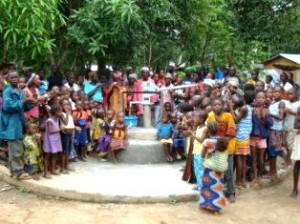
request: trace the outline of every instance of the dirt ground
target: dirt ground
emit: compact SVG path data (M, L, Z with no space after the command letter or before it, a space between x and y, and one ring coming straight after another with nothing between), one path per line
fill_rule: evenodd
M0 180L0 224L11 224L13 223L28 224L42 223L61 224L103 223L116 224L183 224L220 223L225 224L238 223L281 224L286 223L293 224L300 223L300 198L294 199L289 197L292 185L292 179L290 176L284 183L257 191L253 191L240 196L235 204L228 205L221 215L215 215L199 210L196 203L192 202L188 203L168 204L141 204L137 205L119 204L102 204L86 203L74 201L59 200L43 198L35 195L24 192L22 189L17 189L8 185L4 182Z

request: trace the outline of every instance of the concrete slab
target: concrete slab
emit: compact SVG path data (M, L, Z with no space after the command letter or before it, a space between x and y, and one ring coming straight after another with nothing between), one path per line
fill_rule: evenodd
M99 160L91 157L88 162L77 162L72 164L71 168L75 170L68 175L53 176L53 179L48 180L43 178L38 181L31 180L23 181L19 181L9 177L9 170L5 167L0 165L0 175L9 183L31 192L47 196L52 196L56 198L64 198L68 199L102 203L171 203L189 201L198 201L198 192L192 190L192 185L186 183L181 180L182 172L179 170L183 167L184 162L169 164L143 165L135 165L121 164L115 165L108 162L99 162ZM278 182L285 178L289 172L286 169L280 172L280 178ZM277 182L264 181L263 187L271 186ZM254 189L250 188L244 191L238 191L237 195Z
M123 163L134 164L149 164L166 163L166 154L164 149L160 142L155 140L145 140L130 139L129 144L126 150L120 152L118 156L119 160Z
M139 127L135 127L133 128L129 128L128 131L128 138L131 139L148 140L156 140L158 139L157 130L154 128L147 128Z
M184 163L149 165L135 165L121 164L115 165L108 162L100 162L96 159L90 158L88 162L77 162L72 164L71 168L75 170L68 175L53 176L50 180L42 178L38 181L31 180L23 181L18 181L9 177L9 173L8 169L2 166L0 170L6 181L14 185L21 187L38 194L71 199L95 202L150 203L197 200L197 192L193 191L191 185L181 181L182 172L180 170Z

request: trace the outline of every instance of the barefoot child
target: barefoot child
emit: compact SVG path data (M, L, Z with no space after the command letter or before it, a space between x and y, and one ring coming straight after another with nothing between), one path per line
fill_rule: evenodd
M268 148L268 154L270 161L270 165L269 176L272 180L277 178L277 166L276 162L277 160L277 156L281 156L283 152L283 123L285 107L285 102L281 101L282 91L282 87L278 86L274 88L274 99L270 106L269 107L270 115L272 116L273 120L273 125L271 126L270 139L270 144Z
M173 126L173 151L175 155L174 155L176 159L181 160L184 155L184 136L182 130L178 121L177 116L175 113L172 113L170 116L170 121Z
M58 175L59 173L55 171L56 161L58 154L61 154L62 150L61 134L60 133L61 130L59 126L59 119L60 119L62 115L62 111L60 106L56 104L55 104L51 106L50 113L50 117L47 119L46 124L46 130L44 138L44 142L43 149L45 154L44 165L45 169L44 170L44 177L48 179L52 178L51 177L48 171L49 168L50 173L54 175ZM62 170L62 167L59 168Z
M112 129L112 139L110 143L110 148L112 156L114 163L118 163L117 154L120 150L125 150L128 142L127 127L127 126L124 120L125 119L125 115L123 112L119 112L117 115L117 120Z
M293 150L291 155L291 159L295 161L293 172L293 180L294 184L293 186L293 190L291 194L291 197L297 197L298 193L298 184L300 168L300 107L298 107L296 115L296 117L294 125L294 132L296 133L295 138Z
M110 144L112 137L112 129L116 121L113 119L114 115L114 111L112 110L108 110L106 116L104 117L104 121L100 126L103 131L104 129L105 134L99 139L99 151L100 151L98 155L101 157L102 157L106 156L109 149Z
M62 169L62 173L67 174L69 169L69 155L72 154L73 148L73 140L75 129L76 129L73 118L72 113L71 103L67 100L63 100L62 102L62 106L63 110L62 117L61 125L62 133L61 131L62 147L63 149L61 163ZM77 130L80 130L79 126L78 128L77 126Z
M173 129L173 125L170 123L168 114L163 114L161 120L161 124L160 122L157 126L157 129L161 144L166 148L166 158L167 162L173 162L172 151L173 139L172 141Z
M88 137L87 130L86 130L89 117L88 113L84 110L82 101L77 101L76 106L76 112L75 110L73 114L75 125L81 128L79 129L81 130L76 130L75 133L75 140L74 144L76 147L78 152L78 156L80 160L85 162L86 157L86 153L88 141Z
M246 172L247 168L246 163L246 158L250 153L250 134L252 130L252 108L248 105L246 105L243 98L235 94L232 98L232 102L230 101L228 105L231 113L234 118L235 122L237 126L236 147L235 156L236 154L236 186L246 188Z
M101 130L101 126L104 122L104 110L100 109L96 109L94 113L94 117L91 128L91 138L94 144L94 149L96 149L98 148L98 144L99 140L105 133L105 132L102 128Z
M202 148L203 148L202 144L205 138L206 138L207 128L205 125L205 122L207 118L207 115L205 111L195 111L193 116L194 122L195 128L196 126L196 130L195 132L191 130L187 131L187 134L193 138L193 162L195 175L199 192L201 191L202 181L203 171L203 167Z
M268 108L266 106L266 95L263 91L256 94L255 105L253 112L252 125L252 130L250 140L251 149L253 164L252 162L254 176L253 180L253 184L257 184L260 183L261 176L263 171L265 151L267 147L267 138L269 137L270 129L273 123L272 117L269 114Z
M32 179L34 179L38 180L39 178L38 174L44 170L43 164L42 147L41 149L40 135L35 133L35 125L31 123L28 122L25 126L26 132L25 136L23 140L23 152L24 170L34 178Z

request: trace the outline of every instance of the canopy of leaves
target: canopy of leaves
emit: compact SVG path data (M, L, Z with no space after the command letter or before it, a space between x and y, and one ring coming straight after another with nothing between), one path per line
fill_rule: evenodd
M60 1L58 0L49 0L45 1L41 0L0 0L0 45L2 50L0 54L3 61L13 61L19 63L28 60L37 58L41 56L46 56L50 54L54 46L54 39L53 34L57 26L64 25L65 21L58 8Z
M130 65L147 65L156 68L165 68L171 60L179 64L185 61L189 64L209 64L209 54L213 53L221 64L232 63L241 68L249 68L254 62L258 62L280 52L299 52L300 48L299 37L300 31L299 10L300 0L164 0L25 0L1 0L0 5L0 53L1 61L38 66L43 65L57 65L66 70L71 69L82 71L87 64L98 63L102 69L107 64L119 67Z

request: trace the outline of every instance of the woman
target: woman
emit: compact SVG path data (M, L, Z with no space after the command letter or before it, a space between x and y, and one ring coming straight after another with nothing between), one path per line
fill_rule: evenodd
M213 101L212 107L213 105L213 112L211 112L208 116L207 122L217 122L218 126L218 136L228 138L228 143L227 150L229 155L228 156L228 169L226 174L227 188L227 195L232 203L235 201L235 187L233 169L233 157L235 150L235 145L236 127L233 116L229 113L224 111L223 104L224 106L224 104L222 100L223 99L217 98Z
M25 115L26 120L36 125L36 127L39 127L39 117L40 113L39 108L39 102L41 102L42 98L40 95L39 87L40 83L39 76L33 73L27 82L27 87L23 88L25 89L23 90L27 99L32 99L30 103L27 103L24 105Z
M205 157L204 166L204 170L202 180L202 184L200 196L200 202L199 204L201 208L218 213L226 206L227 202L223 192L224 188L224 174L228 167L227 157L228 159L227 144L228 142L226 138L219 137L217 133L218 133L218 124L215 122L208 122L207 125L208 133L209 137L204 140L203 145L202 156Z
M122 73L118 71L119 72L114 72L113 77L112 76L113 81L110 85L108 91L108 106L109 110L113 110L115 115L113 119L117 119L117 116L119 112L123 112L126 108L126 95L124 92L126 91L126 87L124 85L123 76L122 78Z

